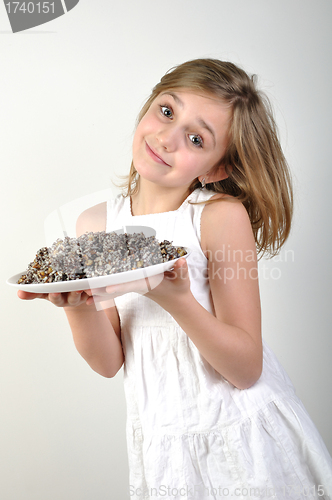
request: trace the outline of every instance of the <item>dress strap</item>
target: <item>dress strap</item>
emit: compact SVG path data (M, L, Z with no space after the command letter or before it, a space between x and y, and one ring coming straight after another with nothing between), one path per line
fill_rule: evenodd
M124 207L128 210L128 206L125 206L129 204L129 214L130 212L130 202L129 197L125 198L121 193L116 198L107 200L106 224L106 232L110 232L114 230L120 213ZM121 223L120 226L121 228Z
M191 205L194 207L193 214L193 225L195 229L199 242L201 242L201 218L203 210L205 206L205 202L211 199L216 193L212 191L204 189L199 189L194 191L195 197L194 195L190 201Z

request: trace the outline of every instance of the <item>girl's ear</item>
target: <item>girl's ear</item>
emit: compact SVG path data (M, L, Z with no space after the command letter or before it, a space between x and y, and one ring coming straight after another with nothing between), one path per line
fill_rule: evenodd
M220 166L208 172L205 176L203 175L198 178L200 182L204 179L206 184L214 182L217 182L225 179L228 178L228 173L226 172L226 168L224 165L220 165ZM232 167L228 166L228 171L230 171Z

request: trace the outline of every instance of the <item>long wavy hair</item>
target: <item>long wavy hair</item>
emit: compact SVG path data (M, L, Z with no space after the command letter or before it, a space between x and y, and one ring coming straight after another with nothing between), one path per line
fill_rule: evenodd
M232 63L213 59L196 59L177 66L166 73L155 87L139 113L137 125L147 112L155 98L161 93L181 88L196 92L212 94L231 106L231 120L228 145L222 161L228 175L226 179L205 185L208 190L233 196L242 202L248 213L256 243L258 254L276 255L286 240L290 231L293 209L293 196L290 172L278 138L278 132L269 100L264 94L256 88L256 76L250 76L243 70ZM124 196L129 196L137 192L139 185L139 176L132 162L129 175L125 184L126 190ZM201 185L197 178L190 186L191 192ZM223 201L219 197L218 202Z

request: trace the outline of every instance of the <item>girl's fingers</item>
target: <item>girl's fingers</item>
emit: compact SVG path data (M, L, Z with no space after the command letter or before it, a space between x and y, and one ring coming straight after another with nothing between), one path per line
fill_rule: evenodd
M75 307L85 302L88 296L84 291L78 291L63 293L49 293L49 294L25 292L26 291L19 290L17 293L18 297L23 300L46 299L54 305L58 307ZM93 300L91 296L91 302L89 303L93 303Z
M92 296L88 297L88 298L86 302L86 306L87 304L88 306L94 303L95 301L93 296Z
M165 276L166 278L171 280L180 279L186 279L188 275L188 267L187 262L185 258L181 258L175 263L173 268L169 271L165 271Z
M141 279L125 283L106 287L106 291L108 295L114 297L123 295L127 293L133 292L138 293L143 295L148 293L154 288L160 284L164 277L164 274L159 274L154 276Z
M185 258L181 258L175 263L174 268L174 269L179 270L188 270L187 260Z
M66 301L64 297L64 294L58 293L50 293L48 296L49 301L53 304L58 307L61 307L65 305Z
M86 304L89 305L93 303L101 302L101 301L109 299L109 297L106 291L106 288L98 288L100 289L96 289L84 290L83 294L87 297Z
M18 290L17 294L20 299L25 300L44 299L48 300L57 306L60 306L64 304L64 300L61 293L45 294L47 293L35 293L27 292L22 290Z
M38 298L48 299L48 294L35 293L27 292L22 290L18 290L17 294L20 299L25 300L32 300Z
M114 307L114 302L113 297L111 297L107 294L103 294L105 295L97 295L89 296L86 301L86 305L91 306L89 305L95 304L97 310L113 307Z
M69 306L77 306L81 301L83 291L75 291L73 292L69 292L67 296L67 302Z

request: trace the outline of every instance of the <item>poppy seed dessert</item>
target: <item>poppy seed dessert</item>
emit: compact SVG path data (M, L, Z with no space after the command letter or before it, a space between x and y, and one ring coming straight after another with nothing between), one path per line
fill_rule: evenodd
M146 237L143 233L123 234L118 234L114 232L108 233L102 231L86 233L77 238L66 237L55 241L52 246L39 249L33 262L30 263L24 275L18 280L18 284L47 283L82 279L113 274L138 269L165 262L184 256L188 252L182 247L176 247L166 240L160 243L154 236Z

